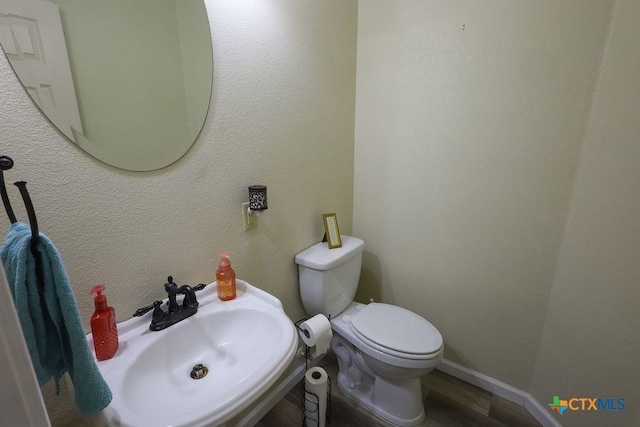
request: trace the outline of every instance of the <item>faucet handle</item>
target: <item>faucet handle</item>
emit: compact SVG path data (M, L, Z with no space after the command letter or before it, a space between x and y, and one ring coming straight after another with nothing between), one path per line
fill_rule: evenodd
M145 307L140 308L134 312L133 317L139 317L145 314L155 308L156 304L157 303L161 304L161 302L159 301L153 301L155 302L150 305Z
M201 283L197 285L192 287L193 291L199 291L204 289L207 285L208 284L202 283Z

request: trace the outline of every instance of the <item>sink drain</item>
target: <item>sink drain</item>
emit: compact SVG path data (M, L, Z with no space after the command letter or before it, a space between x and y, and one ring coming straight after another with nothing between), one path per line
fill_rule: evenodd
M201 379L205 377L208 373L208 371L209 371L207 367L201 364L198 364L193 367L190 375L192 379Z

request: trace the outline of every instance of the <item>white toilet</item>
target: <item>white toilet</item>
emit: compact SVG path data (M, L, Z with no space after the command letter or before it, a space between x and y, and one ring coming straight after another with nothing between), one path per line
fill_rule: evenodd
M444 349L442 336L436 328L425 319L410 311L397 306L379 303L360 304L353 301L360 275L364 242L360 239L349 236L341 236L342 248L328 249L327 243L319 243L298 254L294 259L299 266L299 280L302 303L307 313L312 316L321 313L329 318L334 334L331 346L339 361L338 385L341 391L378 416L398 426L412 426L424 421L425 415L419 378L432 370L442 360Z

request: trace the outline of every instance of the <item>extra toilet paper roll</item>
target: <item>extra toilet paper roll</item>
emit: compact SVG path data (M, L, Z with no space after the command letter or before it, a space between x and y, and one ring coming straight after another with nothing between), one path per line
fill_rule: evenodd
M329 320L323 314L318 314L300 324L300 335L304 343L309 347L317 347L313 354L313 358L327 352L330 346L332 335L331 326Z
M306 427L325 427L326 420L328 376L325 370L320 367L315 367L308 370L305 375L305 398L304 405Z

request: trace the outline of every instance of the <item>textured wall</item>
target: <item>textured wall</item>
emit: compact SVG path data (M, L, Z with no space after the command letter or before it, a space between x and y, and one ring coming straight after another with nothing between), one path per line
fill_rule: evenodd
M159 171L143 173L120 171L93 159L63 138L40 114L18 82L4 56L0 57L0 153L11 156L17 165L6 174L6 181L27 180L42 231L53 240L63 255L86 328L94 306L87 292L94 283L107 284L107 295L120 321L128 319L135 309L163 296L163 283L171 273L179 283L213 282L218 251L229 250L237 276L281 298L288 314L295 319L304 315L299 299L295 254L319 240L323 233L321 213L336 211L344 234L351 232L353 177L353 125L354 121L357 6L355 1L298 2L294 1L207 1L213 37L214 61L214 86L209 114L202 132L192 149L179 162ZM247 186L258 183L268 185L269 209L259 220L259 229L243 232L240 205L248 199ZM52 388L47 386L47 402L56 425L63 425L72 419L66 391L59 399L52 396ZM19 219L27 220L17 188L8 189ZM0 220L0 234L6 234L8 222Z
M585 1L535 2L414 1L396 2L370 0L359 4L354 190L354 234L365 240L364 270L358 297L362 299L373 297L412 309L432 322L442 332L446 347L445 357L519 388L527 390L535 363L580 148L609 23L612 1Z
M541 404L550 403L556 394L562 399L577 397L624 398L627 406L621 411L566 411L556 418L565 426L640 426L640 368L638 364L640 349L640 313L638 309L640 298L640 126L640 57L638 53L640 3L632 0L619 0L616 5L611 32L596 92L588 129L583 145L565 233L562 243L557 273L549 300L548 310L531 392Z

